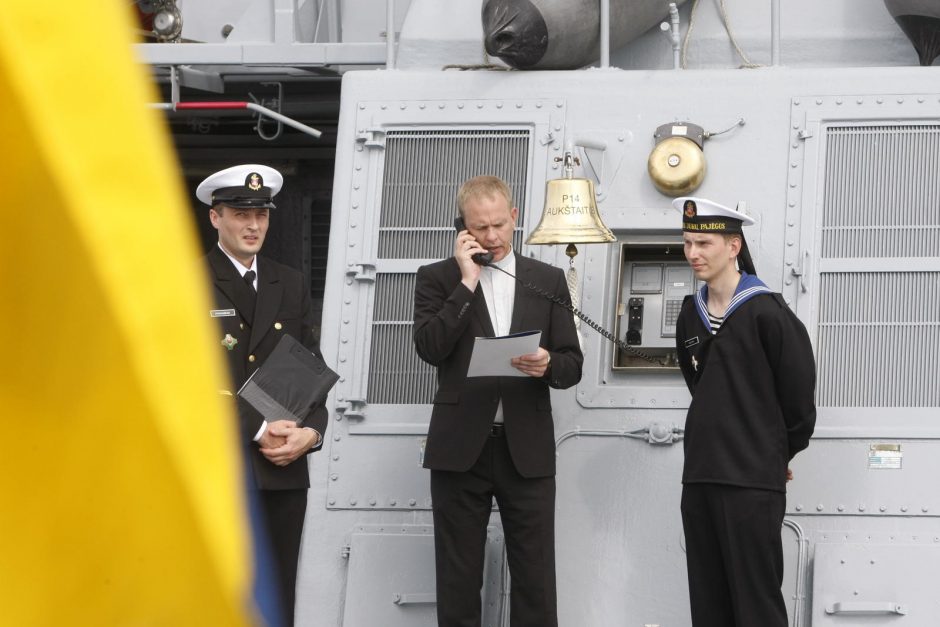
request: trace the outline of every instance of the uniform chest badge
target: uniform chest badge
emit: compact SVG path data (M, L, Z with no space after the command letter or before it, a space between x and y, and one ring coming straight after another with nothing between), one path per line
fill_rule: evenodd
M238 344L238 340L230 334L226 334L224 338L221 340L221 344L228 350L231 351Z

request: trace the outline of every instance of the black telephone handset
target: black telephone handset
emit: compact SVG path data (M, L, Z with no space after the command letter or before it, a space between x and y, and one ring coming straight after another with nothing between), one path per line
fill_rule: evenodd
M477 253L471 256L472 261L481 266L488 266L493 260L493 253L489 252L484 253ZM466 229L466 227L462 217L459 214L454 220L454 227L458 232Z

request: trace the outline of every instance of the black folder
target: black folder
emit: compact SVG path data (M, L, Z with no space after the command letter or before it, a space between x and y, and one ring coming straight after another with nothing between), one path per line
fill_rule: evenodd
M261 366L255 370L238 392L239 403L246 403L259 413L269 422L286 419L301 423L311 410L326 399L328 393L340 376L332 370L316 355L291 336L285 334L279 341L274 350Z

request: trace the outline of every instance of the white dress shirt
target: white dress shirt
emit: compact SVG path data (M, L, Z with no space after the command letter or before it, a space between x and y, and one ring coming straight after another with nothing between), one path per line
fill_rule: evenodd
M258 273L257 254L252 259L251 267L247 268L226 251L219 242L218 247L228 257L242 278L250 270L255 272L255 278L252 285L257 293L258 279Z
M480 276L480 283L489 314L496 336L509 335L514 304L515 286L515 279L494 268L483 266ZM491 263L512 275L516 275L516 262L514 253L511 248L509 252L502 260ZM504 419L501 399L493 423L503 423Z

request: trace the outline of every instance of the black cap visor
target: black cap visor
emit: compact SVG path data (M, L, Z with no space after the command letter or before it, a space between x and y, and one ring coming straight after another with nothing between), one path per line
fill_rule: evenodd
M252 190L244 186L221 188L214 191L212 195L212 205L223 205L235 208L262 208L275 209L276 207L272 199L271 189L263 186L257 190Z

